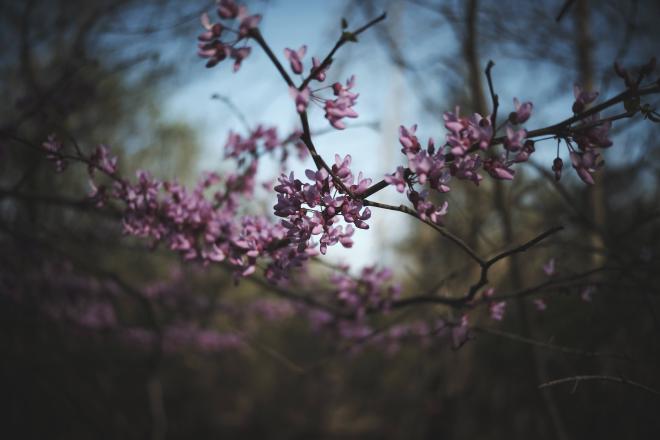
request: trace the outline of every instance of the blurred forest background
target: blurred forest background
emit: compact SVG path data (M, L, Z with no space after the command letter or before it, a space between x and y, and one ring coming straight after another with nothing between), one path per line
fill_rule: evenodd
M548 380L579 375L608 375L660 389L660 193L660 145L657 126L636 118L615 123L615 145L604 155L608 165L597 173L596 186L584 186L569 169L558 183L549 171L556 145L552 140L537 146L538 154L512 182L489 181L478 188L460 184L452 189L448 228L486 256L562 223L567 229L525 254L499 265L491 280L500 292L515 292L544 280L542 265L554 256L559 274L576 278L543 293L548 310L538 312L528 297L510 302L502 323L480 315L471 322L473 339L457 350L445 340L411 340L392 348L352 345L311 327L294 303L315 296L304 288L293 302L257 276L235 284L223 266L204 268L182 263L175 254L122 235L118 211L111 206L99 210L84 200L89 190L84 168L57 174L35 148L54 131L90 151L101 142L113 147L127 176L139 168L189 184L202 169L221 169L220 154L209 155L195 121L174 121L163 113L168 96L208 74L194 54L200 14L213 4L186 0L5 0L0 3L0 217L0 358L1 421L4 438L301 439L368 438L416 439L459 438L500 439L660 438L660 396L624 383L590 381L539 389ZM396 127L420 121L422 131L443 139L442 113L460 105L463 112L491 113L483 69L489 59L495 60L494 81L505 113L514 95L535 102L534 129L570 116L571 86L576 80L608 97L623 89L611 64L639 65L660 54L660 3L654 0L576 0L559 22L555 21L565 1L464 0L361 1L309 2L327 26L319 30L325 52L337 37L341 16L358 25L386 10L389 18L338 55L330 79L343 78L375 56L389 67L384 90L369 90L370 76L358 76L358 92L381 94L389 111L380 114L357 108L380 144L369 147L391 160L375 179L399 164ZM430 230L409 224L385 263L398 267L404 295L430 290L447 295L463 292L477 274L460 253ZM225 104L210 95L233 87L230 72L203 103L219 131L235 130L236 108L249 117L259 113L260 97L246 93L244 101ZM305 1L249 1L250 11L286 15L290 21L269 23L283 31L296 25L296 9ZM445 307L424 305L393 312L386 323L451 314ZM383 224L366 233L391 246L391 232ZM151 349L150 339L165 333L179 343ZM259 74L273 79L279 94L287 94L272 69ZM274 200L253 201L254 210L268 210ZM313 266L319 277L328 273L331 261ZM590 285L596 288L589 299L580 294ZM293 118L278 122L285 133ZM351 128L332 139L351 138ZM306 41L286 40L293 49Z

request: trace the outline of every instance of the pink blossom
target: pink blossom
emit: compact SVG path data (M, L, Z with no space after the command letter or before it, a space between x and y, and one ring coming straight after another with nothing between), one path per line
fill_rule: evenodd
M541 312L546 310L547 309L547 305L543 298L537 298L533 300L533 303L537 311Z
M533 105L530 101L522 103L515 97L513 101L514 103L515 111L510 113L509 117L509 121L513 124L523 124L528 120L531 115L533 109Z
M218 13L221 18L228 19L233 19L237 17L239 12L239 7L235 0L219 0L217 7Z
M316 57L312 57L312 67L310 73L311 74L315 72L316 72L312 79L314 79L320 82L321 82L325 81L326 77L326 72L329 66L329 65L324 67L323 69L318 70L321 65L321 61L317 58Z
M504 145L507 150L511 152L517 152L522 149L523 142L527 135L527 131L525 129L515 130L512 127L508 126L506 128L506 136L505 140Z
M403 193L405 190L407 183L404 176L404 171L403 167L398 167L396 172L392 175L385 175L384 180L389 184L395 186L398 192Z
M230 57L235 60L233 67L233 72L237 72L240 68L243 60L249 56L251 52L251 47L246 47L248 46L237 49L232 48L230 52Z
M489 310L491 319L499 321L503 319L506 309L506 301L500 301L498 302L494 302L489 305Z
M99 145L94 152L90 158L89 173L93 174L95 168L96 168L109 175L114 175L117 171L117 157L109 156L108 148L104 145Z
M485 161L483 166L485 170L489 173L492 178L503 180L513 180L515 174L515 170L511 169L511 162L507 161L502 157L498 159L494 158L490 158Z
M237 18L239 19L239 37L242 38L249 36L250 31L257 28L261 20L262 16L258 14L252 15L248 15L247 7L240 5Z
M358 115L353 108L359 95L349 91L355 86L355 76L351 76L346 82L345 86L338 82L333 84L332 88L336 99L332 100L326 100L325 105L325 116L334 128L339 129L344 129L345 125L342 119L347 117L350 118L357 118Z
M310 90L307 86L303 91L299 91L296 87L290 87L290 95L294 100L296 105L296 109L298 113L302 113L306 110L309 103L310 98L311 94Z
M581 300L585 302L591 302L593 294L596 292L596 287L592 285L588 286L587 286L581 291L580 296Z
M604 163L602 161L598 161L599 154L592 151L587 151L585 152L571 152L570 155L572 164L581 180L588 184L595 184L591 174L601 167Z
M581 86L576 84L573 89L575 100L572 107L572 111L577 114L583 112L587 105L594 101L598 97L599 93L597 92L588 92L582 89Z
M306 55L307 46L303 44L297 51L287 48L284 49L285 56L290 63L292 71L297 74L301 74L303 70L302 58Z
M421 150L421 146L418 139L415 135L417 128L416 124L408 128L401 126L399 128L399 134L400 132L399 140L402 147L402 153L409 157L413 157Z
M549 277L557 275L555 263L555 258L552 258L546 262L543 266L543 271L545 275Z

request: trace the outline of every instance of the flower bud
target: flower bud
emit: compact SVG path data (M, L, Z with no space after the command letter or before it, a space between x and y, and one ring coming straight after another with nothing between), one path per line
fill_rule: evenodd
M555 175L556 182L557 181L559 181L561 177L561 173L563 168L563 162L561 158L558 157L554 159L552 169Z

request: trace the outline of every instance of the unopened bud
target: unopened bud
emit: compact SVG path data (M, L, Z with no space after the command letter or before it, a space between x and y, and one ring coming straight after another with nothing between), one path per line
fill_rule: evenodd
M560 180L563 167L563 162L561 158L558 157L554 159L552 169L555 175L555 179L558 181Z

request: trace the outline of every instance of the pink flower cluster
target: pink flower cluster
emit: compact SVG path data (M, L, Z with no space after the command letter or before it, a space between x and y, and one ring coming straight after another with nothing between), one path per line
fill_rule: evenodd
M330 99L324 98L315 94L320 90L312 91L308 86L301 90L295 87L290 87L290 93L295 102L296 110L300 113L305 112L311 99L324 104L325 113L325 117L333 127L340 130L346 128L343 118L357 118L358 114L353 108L356 104L359 95L350 91L355 85L355 76L351 76L344 85L339 82L335 82L331 87L335 99ZM284 51L285 56L289 62L291 70L296 74L300 74L304 71L303 59L307 51L307 46L303 45L297 51L286 47ZM326 75L327 65L321 68L321 62L318 58L312 57L312 66L309 74L311 79L321 82L325 81Z
M162 244L177 252L186 260L202 261L205 265L212 262L226 262L234 269L237 276L246 276L255 272L258 259L269 260L265 273L270 279L275 280L286 277L290 268L300 266L313 252L307 248L310 244L298 241L294 244L286 238L290 230L284 225L263 216L239 216L237 212L241 198L252 196L258 159L255 140L263 140L267 152L284 143L276 138L274 131L259 128L246 140L231 134L227 147L227 155L243 160L244 152L253 159L242 173L222 177L215 173L206 173L192 190L176 182L159 180L142 170L138 171L135 182L118 175L116 157L110 156L106 147L100 146L88 157L77 158L87 164L94 191L91 195L97 205L105 204L109 199L123 203L125 207L122 220L124 230L127 234L150 239L153 245ZM325 239L326 244L341 238L345 242L352 232L340 233L328 227L328 235ZM50 137L46 154L55 154L62 158L61 148L55 137ZM347 210L346 218L350 218L351 212L355 217L353 222L361 227L368 214ZM112 179L110 188L96 181L96 171Z
M250 32L258 26L261 20L261 15L249 15L246 6L237 4L234 0L217 0L217 13L220 19L227 20L238 20L238 29L233 29L225 23L219 22L213 23L207 13L202 13L201 22L206 31L199 35L198 53L200 57L208 59L206 67L213 67L225 59L230 58L234 60L233 72L238 71L243 60L250 55L251 50L250 46L235 47L241 42L249 38ZM223 40L223 34L234 34L233 39Z
M345 273L337 273L332 276L331 281L336 289L336 297L342 307L347 309L359 321L364 319L368 310L379 310L387 312L390 309L392 301L398 299L401 291L400 286L396 285L388 285L392 277L392 272L388 269L378 269L373 266L369 266L362 269L360 276L355 278Z
M479 153L490 148L494 134L490 118L475 114L469 117L459 117L459 109L444 114L445 126L448 131L445 145L441 148L436 148L432 138L428 139L427 148L423 150L416 135L417 125L407 128L401 125L399 139L402 149L408 160L408 168L398 167L395 173L385 176L385 182L396 187L397 191L402 193L408 188L407 195L421 218L439 224L447 211L447 201L438 208L428 201L429 189L443 194L450 190L449 183L452 176L459 179L471 181L478 185L483 178L478 172L481 167L496 179L512 180L514 176L513 164L526 161L535 150L533 141L525 139L528 133L523 129L515 130L512 124L521 124L529 119L533 106L531 102L521 103L514 98L515 111L510 114L504 143L505 153L498 157L489 157L484 160ZM414 188L415 184L428 185L428 190L424 189L419 191Z
M304 184L291 173L287 176L283 174L278 180L280 184L273 189L277 192L278 203L274 206L275 215L284 218L282 225L287 231L287 239L298 246L301 251L308 246L313 236L319 236L320 252L325 255L328 246L339 243L348 248L354 243L351 238L354 232L352 225L361 229L368 229L367 221L371 215L369 208L364 207L362 202L343 193L342 189L335 186L335 182L324 168L318 171L307 170L306 175L310 182ZM366 189L372 180L363 178L361 173L355 179L349 167L351 162L350 154L342 159L336 154L332 172L353 194L358 194ZM346 224L345 226L336 226L341 216Z
M259 124L247 137L243 137L240 133L230 131L224 147L225 151L225 157L237 160L239 166L245 163L251 163L263 155L277 152L281 153L280 160L282 163L286 161L290 154L288 147L292 144L298 156L301 160L309 154L304 144L300 141L301 131L295 130L285 138L279 138L276 127L265 127Z
M65 170L67 166L67 162L62 155L61 151L63 148L63 144L57 140L55 136L51 134L46 141L42 143L42 147L46 154L46 158L54 163L56 168L57 172L61 172Z
M341 120L344 118L357 118L358 115L353 108L359 95L350 91L355 85L355 76L351 76L346 82L345 86L336 81L332 86L333 93L336 98L332 100L329 99L325 100L325 116L333 127L340 130L345 128L345 123Z
M600 155L598 149L611 147L612 142L609 138L609 131L611 127L611 120L600 122L600 116L597 112L583 119L571 129L571 135L564 138L569 152L571 163L581 180L588 184L594 183L592 174L604 165L603 161L599 159ZM573 113L582 113L598 96L598 92L586 92L579 86L575 84L574 89L575 102L572 107ZM558 156L553 163L552 169L557 180L560 180L563 163ZM573 145L577 143L577 148Z

